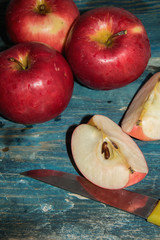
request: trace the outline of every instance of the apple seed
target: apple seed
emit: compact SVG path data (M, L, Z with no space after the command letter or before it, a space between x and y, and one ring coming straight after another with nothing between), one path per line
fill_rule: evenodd
M114 148L118 149L118 147L116 143L111 141L111 142L114 147Z
M107 145L109 144L107 142L103 142L102 146L102 150L101 153L103 154L104 152L105 159L109 159L110 155L109 149Z
M101 150L101 154L105 154L104 155L105 160L111 160L115 158L116 155L117 159L118 157L120 161L125 162L126 165L128 165L127 167L132 175L135 171L130 167L125 158L123 158L122 154L119 148L116 143L112 141L106 137L103 142Z
M114 147L117 151L118 147L116 143L112 141L107 138L108 142L105 140L102 145L102 149L101 151L102 155L104 153L105 160L106 159L112 158L112 156L115 152Z

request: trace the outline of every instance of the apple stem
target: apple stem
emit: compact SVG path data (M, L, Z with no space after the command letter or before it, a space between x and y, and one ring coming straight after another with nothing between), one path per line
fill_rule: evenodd
M112 34L112 38L123 35L127 34L127 30L123 30L113 35Z
M129 169L132 175L134 172L135 172L130 166Z
M21 62L16 59L12 57L8 59L9 61L17 63L24 71L26 68Z
M136 125L139 126L141 125L142 121L143 120L137 120Z
M46 5L44 4L40 4L38 9L40 14L45 15L47 12Z
M119 32L114 34L109 37L106 43L107 46L110 46L112 44L112 40L117 37L119 36L126 35L127 34L127 30L123 30Z

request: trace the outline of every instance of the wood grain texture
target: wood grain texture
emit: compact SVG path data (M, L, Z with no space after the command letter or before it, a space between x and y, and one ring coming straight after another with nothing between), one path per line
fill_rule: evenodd
M121 0L123 1L117 0L111 0L113 1L107 0L79 0L75 1L80 10L84 11L89 9L92 8L103 6L112 6L121 7L126 9L135 14L143 13L147 14L146 13L154 14L160 12L160 3L158 0L154 1L140 0Z
M140 218L135 216L96 202L86 199L65 191L22 176L18 173L32 169L43 168L54 169L78 174L70 156L70 138L74 127L89 116L96 114L102 114L107 116L117 123L121 120L126 109L132 98L143 82L147 80L149 76L159 70L160 62L160 33L159 29L160 19L160 6L159 1L102 1L95 0L91 1L81 0L76 3L81 11L106 4L123 7L135 13L141 20L145 26L151 43L152 56L145 71L138 80L123 88L110 91L97 91L86 88L75 82L74 90L72 98L66 110L57 118L45 123L29 126L14 123L4 119L2 116L0 119L0 227L0 239L5 240L98 240L108 239L106 240L130 240L134 239L139 240L156 240L160 239L160 228L147 222ZM142 151L147 161L149 168L149 173L144 180L128 189L160 199L160 141L150 142L144 142L135 140ZM5 29L4 18L7 1L0 0L0 34L0 50L4 49L9 46L5 36Z

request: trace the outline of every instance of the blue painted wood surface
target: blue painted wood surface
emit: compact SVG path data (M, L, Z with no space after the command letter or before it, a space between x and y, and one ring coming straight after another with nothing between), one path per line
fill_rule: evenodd
M130 1L78 0L74 0L81 11L100 6L107 5L112 5L122 7L134 13L141 19L148 33L150 39L152 55L151 59L145 71L139 79L133 83L123 88L110 91L95 91L84 87L75 82L74 90L72 98L66 110L57 118L46 123L30 126L26 126L8 121L1 117L0 120L0 239L7 240L17 240L21 239L30 240L77 240L81 239L90 240L100 240L104 239L115 240L128 240L132 239L141 240L160 239L160 228L154 225L150 224L138 217L90 200L78 197L78 196L53 187L37 181L20 176L20 173L31 169L44 168L60 170L77 174L70 159L69 151L70 137L72 132L73 126L80 123L82 119L88 115L102 114L107 116L117 123L119 123L131 99L137 90L150 74L160 70L160 33L159 29L160 21L160 1ZM128 189L149 195L156 198L160 198L160 141L150 142L144 142L135 140L142 151L147 161L149 168L149 173L145 179L139 183ZM4 19L5 11L8 1L0 0L0 31L1 35L0 40L0 50L9 47L5 41L4 34L5 28Z

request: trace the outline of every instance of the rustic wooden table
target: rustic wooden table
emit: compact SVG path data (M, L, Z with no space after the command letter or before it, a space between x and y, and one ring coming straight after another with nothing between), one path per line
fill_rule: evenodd
M160 53L160 1L120 1L77 0L76 3L81 11L100 6L107 5L111 5L123 7L137 15L143 23L148 33L151 45L152 56L145 71L139 79L133 83L123 88L110 91L97 91L86 88L75 82L74 90L72 98L67 108L58 118L42 124L26 126L20 124L16 124L1 117L0 120L0 239L7 240L17 240L21 239L30 240L93 240L107 239L110 240L131 240L129 239L143 240L160 239L160 228L147 222L140 218L105 205L88 199L82 198L69 192L47 185L38 181L21 176L21 172L37 168L52 169L78 174L75 169L69 156L69 150L70 138L73 126L80 123L82 119L88 115L101 114L106 115L117 123L119 123L131 99L137 90L150 74L159 71ZM149 173L144 180L128 189L148 195L160 199L160 141L144 142L135 140L138 145L143 152L149 167ZM0 0L0 31L1 35L0 42L0 50L9 47L5 40L5 27L4 20L5 10L8 0Z

